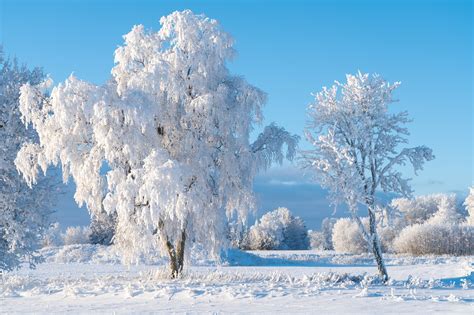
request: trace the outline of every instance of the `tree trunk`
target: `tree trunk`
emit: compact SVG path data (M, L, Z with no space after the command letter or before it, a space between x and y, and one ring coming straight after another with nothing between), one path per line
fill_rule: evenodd
M370 246L374 255L379 273L384 283L388 281L388 274L383 260L381 247L380 244L376 229L376 221L374 207L373 203L368 206L369 222Z
M184 256L186 237L186 231L184 228L181 233L181 237L176 246L175 247L167 237L166 238L165 243L168 253L170 261L171 278L178 278L182 271L184 266Z

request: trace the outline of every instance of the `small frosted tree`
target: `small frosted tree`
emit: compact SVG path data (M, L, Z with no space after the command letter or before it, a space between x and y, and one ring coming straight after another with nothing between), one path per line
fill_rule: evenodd
M19 65L16 59L12 60L4 57L2 47L0 46L0 177L0 270L11 270L19 267L22 262L28 262L32 268L39 260L36 250L40 245L42 232L47 228L52 199L54 195L52 181L45 178L40 179L38 186L32 191L19 174L14 163L17 153L23 143L34 141L36 135L33 130L24 128L20 118L19 107L19 100L20 88L24 83L39 84L44 78L43 72L38 68L30 70L25 66Z
M474 225L474 187L470 187L470 191L469 194L465 200L463 204L465 206L468 213L468 215L466 219L468 225Z
M323 232L324 242L323 249L328 250L334 250L332 238L333 230L335 224L337 220L336 218L324 218L322 221L321 226L322 234Z
M411 195L412 191L408 182L396 168L409 163L413 166L415 173L422 169L424 162L434 158L432 150L424 146L409 148L399 148L407 142L408 131L404 125L410 121L407 112L391 114L388 107L393 101L392 93L400 83L390 84L377 75L359 74L346 76L347 82L343 84L338 82L329 88L324 87L322 91L315 95L316 101L308 107L310 120L305 133L308 140L315 149L302 152L303 166L315 172L315 178L322 186L330 191L330 197L333 203L346 203L369 245L375 257L379 272L383 280L388 280L388 275L383 260L376 228L376 212L378 207L375 194L377 190L396 193L406 196ZM369 230L365 229L357 214L358 205L366 206L369 219Z
M269 167L271 163L293 158L298 137L273 124L266 127L253 144L248 140L254 124L262 121L261 109L267 96L260 90L248 84L243 78L231 75L225 64L234 54L233 39L219 27L217 21L187 11L175 12L161 19L161 28L158 32L146 31L142 25L136 26L124 37L126 43L116 50L112 77L106 85L98 86L71 77L52 89L50 97L46 97L40 87L27 85L22 88L21 109L25 123L31 123L39 135L40 142L23 147L18 156L20 170L29 182L35 181L39 166L44 170L51 164L61 164L65 181L71 175L77 186L75 198L79 204L85 203L92 213L98 215L104 210L109 214L117 212L117 223L114 242L123 249L124 258L129 261L151 250L157 249L169 258L172 276L176 277L182 270L187 250L195 242L210 253L218 254L226 240L227 218L234 216L244 223L249 210L254 209L253 180L258 171Z
M463 217L458 211L456 204L456 194L450 194L448 195L442 195L439 201L438 210L433 216L426 221L427 224L437 225L455 225L460 223Z

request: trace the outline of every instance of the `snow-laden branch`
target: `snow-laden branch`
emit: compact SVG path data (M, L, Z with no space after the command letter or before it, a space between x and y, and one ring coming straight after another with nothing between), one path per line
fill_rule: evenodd
M266 126L264 130L251 145L251 151L255 156L258 165L260 165L263 169L267 169L272 163L276 162L281 164L285 158L291 161L295 157L297 145L300 138L298 135L292 135L282 127L277 126L277 125L273 123L268 126ZM284 146L286 146L286 154L284 154Z

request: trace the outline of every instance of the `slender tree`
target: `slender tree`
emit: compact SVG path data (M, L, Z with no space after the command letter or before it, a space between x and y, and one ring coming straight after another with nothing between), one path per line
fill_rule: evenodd
M37 137L32 129L25 129L20 119L19 106L20 87L25 83L38 84L45 78L41 69L37 68L31 70L24 66L19 65L16 59L5 58L0 45L0 177L0 270L11 270L19 267L22 262L28 262L32 268L40 259L36 252L39 245L42 232L47 227L51 204L54 193L51 188L52 181L42 178L38 186L32 191L18 173L14 162L17 153L23 143L33 141Z
M136 26L124 37L126 43L116 50L112 78L103 86L97 86L71 77L51 90L51 97L45 97L41 87L30 85L22 87L21 106L24 121L33 125L40 137L40 142L23 147L17 160L35 162L30 164L19 163L19 168L29 182L34 182L40 165L45 170L49 164L61 164L65 181L71 175L78 186L75 196L77 203L85 203L92 213L100 214L104 210L109 214L117 212L117 224L114 242L123 249L125 258L134 259L139 254L157 248L169 258L172 277L178 276L184 264L186 250L195 242L210 253L216 254L225 246L227 218L236 215L242 222L254 205L252 186L254 177L259 170L269 167L271 163L293 158L298 137L273 124L266 127L253 143L248 140L254 124L262 121L261 109L266 98L264 93L241 78L230 74L225 64L234 54L232 38L224 32L216 21L187 10L161 18L161 28L158 32L146 31L142 25Z
M468 213L468 215L466 218L467 224L470 225L474 225L474 187L470 187L469 189L469 193L465 200L463 204L465 206Z
M305 134L314 149L302 152L303 167L315 171L315 179L324 187L330 191L330 197L333 203L345 202L349 207L355 220L358 224L375 257L379 272L384 282L389 278L383 260L376 228L376 213L378 206L376 191L392 192L405 196L410 196L412 192L408 181L396 167L410 163L416 172L422 169L424 162L434 159L432 150L424 146L409 148L401 148L407 141L408 131L404 125L410 121L407 112L391 114L388 106L394 102L392 94L400 83L390 84L377 75L359 74L346 76L347 82L343 84L337 82L330 88L325 87L315 95L315 102L309 106L309 122ZM369 220L369 232L365 229L357 213L358 204L367 208Z

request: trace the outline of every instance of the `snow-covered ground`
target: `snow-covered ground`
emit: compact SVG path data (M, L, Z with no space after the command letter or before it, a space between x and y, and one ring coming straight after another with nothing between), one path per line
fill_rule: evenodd
M43 249L46 261L34 270L24 269L4 275L0 283L0 313L185 313L353 313L383 314L398 313L429 314L433 313L448 314L474 314L474 257L418 257L387 255L386 260L391 279L390 285L382 285L375 276L376 269L371 257L363 255L343 255L330 252L304 251L262 251L247 253L233 251L228 254L225 262L218 267L207 261L195 261L180 280L168 280L164 267L144 263L128 268L121 263L113 248L88 245L74 245Z

